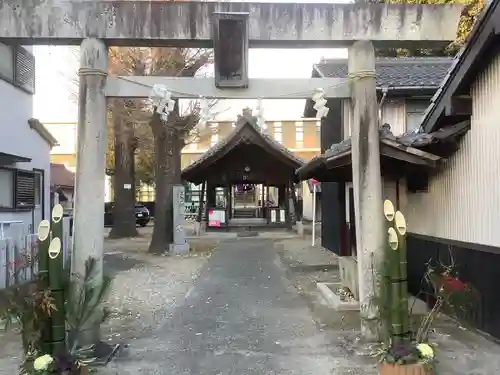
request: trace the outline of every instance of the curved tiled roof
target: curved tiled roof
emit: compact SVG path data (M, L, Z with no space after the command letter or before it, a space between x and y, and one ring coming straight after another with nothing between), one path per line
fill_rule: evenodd
M303 165L305 161L297 156L287 148L269 135L263 132L260 127L256 124L256 118L254 117L241 116L238 120L237 125L231 133L225 138L221 140L208 150L199 158L182 171L183 175L191 173L195 170L200 168L204 168L205 163L207 167L218 159L218 154L223 152L224 154L244 141L243 133L249 130L254 137L260 137L269 148L282 155L284 160L288 160L291 165L297 168Z
M395 58L376 58L376 79L378 87L407 87L405 88L433 87L437 88L446 75L453 61L453 58L445 57L399 57ZM320 74L326 77L339 78L347 78L348 70L347 59L326 59L313 66Z

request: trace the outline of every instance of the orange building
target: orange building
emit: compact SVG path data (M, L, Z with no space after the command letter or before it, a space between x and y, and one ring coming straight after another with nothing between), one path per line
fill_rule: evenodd
M306 119L295 120L267 121L268 133L299 157L307 161L313 157L320 154L320 121L315 118L304 118ZM235 125L235 121L210 121L207 125L210 133L199 140L187 145L182 151L181 167L185 168L197 159L220 140L225 138L232 130Z
M314 117L295 120L267 121L268 133L299 157L307 161L313 157L320 154L320 121ZM43 124L58 141L59 145L53 148L51 152L51 163L63 164L70 170L74 172L76 168L76 160L77 122L53 122ZM220 140L225 138L231 131L235 125L234 121L214 121L208 121L207 130L204 136L190 143L182 150L181 167L185 168L197 159ZM141 201L154 201L155 197L154 187L141 184L137 199ZM111 186L106 186L106 200L112 200Z

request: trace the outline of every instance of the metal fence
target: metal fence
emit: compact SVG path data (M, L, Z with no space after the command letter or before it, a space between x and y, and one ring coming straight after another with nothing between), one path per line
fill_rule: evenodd
M0 222L2 229L0 233L0 290L16 284L26 282L32 280L36 275L38 271L38 241L35 233L29 233L28 226L22 222ZM70 225L69 218L63 218L63 254L66 265L69 258L71 246Z

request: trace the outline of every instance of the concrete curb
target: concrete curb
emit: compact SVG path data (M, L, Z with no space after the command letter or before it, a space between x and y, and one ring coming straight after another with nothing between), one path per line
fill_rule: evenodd
M332 291L341 287L341 283L317 283L317 288L319 292L326 302L336 311L360 311L360 306L358 301L342 301L340 297Z

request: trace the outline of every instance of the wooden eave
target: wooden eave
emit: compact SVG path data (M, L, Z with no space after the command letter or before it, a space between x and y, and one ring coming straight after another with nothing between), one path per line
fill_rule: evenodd
M303 160L295 155L285 147L270 136L262 133L256 124L254 118L244 118L242 117L239 124L235 128L232 133L205 152L201 157L182 171L182 178L188 181L201 183L203 179L200 176L214 163L221 159L240 145L245 144L252 144L261 147L279 160L284 164L289 166L294 169L298 168L304 164Z
M499 1L494 0L490 5L486 4L486 8L469 35L467 42L457 56L450 71L433 98L422 123L423 130L427 133L434 131L444 125L450 125L470 118L472 111L470 92L470 85L477 76L500 50L500 10Z
M328 155L328 152L316 158L297 170L297 175L299 180L304 180L312 178L325 182L336 180L331 174L338 170L351 165L352 161L352 149L350 145L348 148L337 153ZM441 157L416 148L404 145L394 140L382 138L380 141L380 156L422 168L428 169L432 169L436 168L442 159Z
M32 118L28 120L28 125L29 125L31 129L35 130L42 139L49 144L50 147L52 148L59 145L57 139L54 137L52 135L38 119Z
M405 146L395 141L387 139L380 139L380 155L407 163L422 166L429 168L434 168L437 166L437 162L441 159L440 157L414 148ZM350 147L349 149L340 153L330 156L324 160L325 165L329 170L348 165L350 165L352 161L352 150Z

